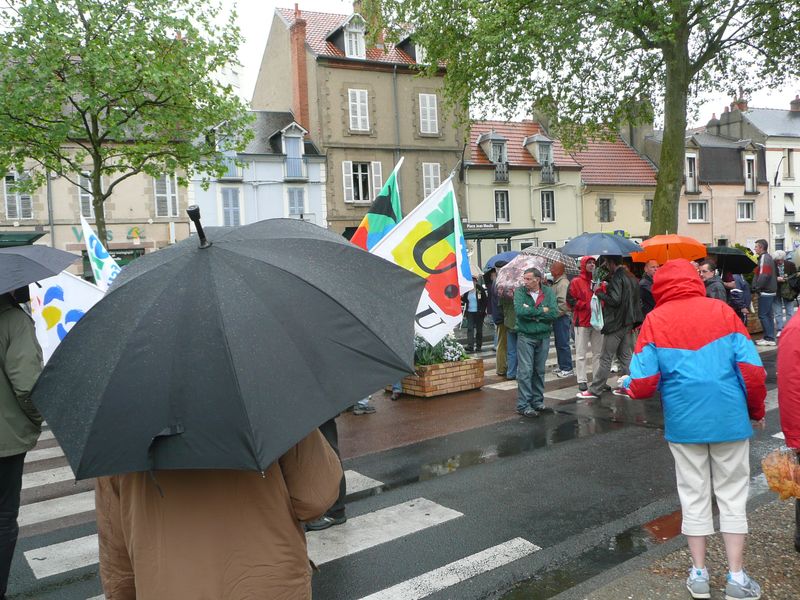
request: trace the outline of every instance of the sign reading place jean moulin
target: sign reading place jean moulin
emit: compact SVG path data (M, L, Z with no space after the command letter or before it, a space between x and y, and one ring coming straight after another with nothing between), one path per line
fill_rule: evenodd
M468 223L464 223L464 230L495 230L499 229L498 223L485 222L475 223Z

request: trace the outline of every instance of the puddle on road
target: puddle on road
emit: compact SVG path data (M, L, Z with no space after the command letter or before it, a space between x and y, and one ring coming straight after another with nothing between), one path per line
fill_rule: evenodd
M601 573L637 556L674 537L680 533L681 512L678 511L658 518L643 525L629 529L605 540L573 560L556 569L545 572L536 577L518 584L503 595L501 600L544 600L557 595Z

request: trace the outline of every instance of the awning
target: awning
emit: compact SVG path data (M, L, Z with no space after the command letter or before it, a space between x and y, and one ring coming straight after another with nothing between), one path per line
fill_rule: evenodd
M527 228L523 229L498 229L476 230L464 230L464 236L466 240L499 239L506 239L523 235L544 231L547 229L545 228Z
M0 232L0 247L9 247L34 244L33 243L45 235L45 232L17 231L13 232Z

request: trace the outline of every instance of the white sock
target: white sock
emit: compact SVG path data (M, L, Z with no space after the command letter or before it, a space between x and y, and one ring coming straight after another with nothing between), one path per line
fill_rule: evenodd
M737 572L730 572L730 576L733 581L740 585L744 585L746 581L746 577L745 572L742 570Z
M707 568L699 568L693 565L692 568L691 577L694 579L702 577L708 579L708 573Z

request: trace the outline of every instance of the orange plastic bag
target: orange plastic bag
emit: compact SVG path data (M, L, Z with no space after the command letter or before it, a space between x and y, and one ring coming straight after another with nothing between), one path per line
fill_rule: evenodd
M770 488L779 494L781 499L785 500L791 497L800 498L800 465L795 451L788 449L776 449L765 457L762 461L762 468Z

